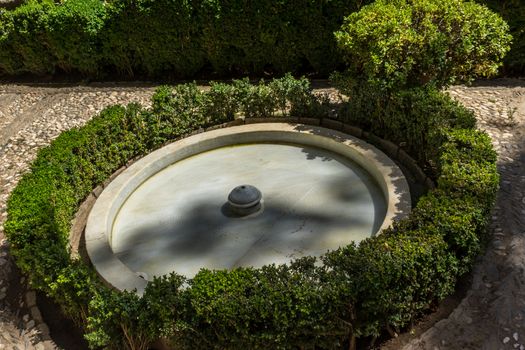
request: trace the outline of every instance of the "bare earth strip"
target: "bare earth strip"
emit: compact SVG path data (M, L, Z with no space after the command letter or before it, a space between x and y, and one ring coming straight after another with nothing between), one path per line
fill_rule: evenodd
M490 134L499 155L498 165L502 180L497 206L493 214L490 231L492 239L485 255L479 259L474 271L472 287L459 305L447 318L440 321L421 335L403 342L399 347L406 350L425 349L525 349L525 80L497 80L469 87L459 86L449 89L450 94L476 113L479 127ZM6 201L9 194L36 155L37 151L65 130L83 125L94 115L109 104L137 102L147 105L154 90L152 86L105 84L68 87L8 85L0 85L0 238L3 242L0 246L0 349L54 349L54 343L40 339L40 330L35 327L21 297L12 296L14 288L20 288L19 278L13 279L13 263L8 251L8 246L3 237L3 223L6 218Z

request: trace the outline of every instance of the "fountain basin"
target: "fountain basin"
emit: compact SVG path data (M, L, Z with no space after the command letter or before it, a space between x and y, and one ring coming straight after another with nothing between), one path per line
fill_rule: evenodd
M132 165L110 183L99 197L89 216L86 228L86 247L91 260L100 276L117 289L143 292L148 279L173 271L192 277L200 268L219 269L246 266L258 267L270 263L283 263L305 255L321 255L328 250L370 237L391 224L393 220L407 215L410 209L410 197L407 184L401 171L385 154L363 141L343 133L319 127L276 123L237 126L203 133L173 143L153 152ZM248 183L255 186L263 193L263 208L245 217L232 217L227 214L228 194L235 186Z

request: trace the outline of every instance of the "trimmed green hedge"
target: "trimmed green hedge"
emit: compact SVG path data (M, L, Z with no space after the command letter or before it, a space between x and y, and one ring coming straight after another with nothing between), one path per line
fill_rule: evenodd
M437 179L442 151L440 148L444 141L446 136L445 130L452 128L470 129L474 128L476 120L472 112L468 110L445 94L431 87L409 89L386 93L366 83L356 85L348 84L344 76L334 75L333 83L346 95L350 98L351 103L347 104L339 113L339 118L343 121L370 131L380 137L393 141L398 144L404 144L406 150L421 166L427 174Z
M151 77L192 77L198 72L223 74L254 74L295 72L307 70L327 74L341 63L332 33L342 24L343 16L356 10L372 0L326 0L321 2L308 0L258 1L236 0L71 0L56 2L52 0L28 0L25 4L11 11L0 10L0 74L17 74L29 72L38 74L55 73L57 69L67 72L76 71L90 77L97 77L118 72L121 76L145 75Z
M100 77L117 73L121 76L143 75L150 77L192 77L199 73L210 74L255 74L309 71L327 74L342 64L333 33L339 29L345 18L373 0L328 0L321 2L309 0L259 1L233 0L70 0L64 1L42 0L29 0L14 10L0 9L0 75L13 75L25 73L48 74L58 71L78 72L87 77ZM397 10L379 18L390 41L401 32L391 25L404 28L401 49L366 51L382 61L377 63L365 57L350 61L359 66L373 66L387 75L401 72L417 62L418 68L441 67L430 73L441 73L457 61L464 61L462 65L455 64L454 68L463 71L487 72L495 68L481 65L473 56L498 55L507 44L501 39L497 45L490 44L496 31L501 30L499 18L467 2L467 11L447 11L441 1L434 1L440 8L432 14L446 19L451 26L432 27L437 23L418 21L420 14L411 16L399 0L389 0ZM512 49L505 59L505 72L518 75L525 72L525 4L520 0L477 0L502 16L510 25L514 39ZM356 45L376 45L379 49L385 40L373 40L374 31L367 27L374 24L374 19L366 17L354 32L363 37L363 42L355 41ZM445 58L442 48L450 44L457 45L456 56ZM480 53L473 52L481 46L487 47L487 42L492 50ZM416 74L408 77L423 80L430 78ZM431 57L421 60L420 53L429 52ZM474 26L462 26L461 22L466 19ZM472 41L472 34L485 33ZM355 19L365 16L366 10L359 15L353 15ZM457 40L450 41L457 34Z
M29 173L24 176L9 198L5 229L18 264L33 286L55 299L67 314L86 327L87 337L92 347L143 349L160 337L175 348L188 349L299 349L354 347L358 338L379 336L384 330L399 331L453 291L457 279L470 268L481 247L481 241L498 186L498 176L495 165L496 155L486 134L474 130L472 114L437 91L415 89L392 96L389 108L373 110L373 115L389 127L395 141L404 141L408 150L422 150L414 155L426 167L430 159L438 186L421 199L408 219L399 222L376 237L329 252L321 258L322 264L309 257L296 260L287 265L269 265L260 269L238 268L228 271L201 270L192 280L173 274L157 278L147 286L143 298L128 292L121 293L104 287L88 264L69 257L68 238L71 221L81 202L90 192L130 159L148 152L197 129L232 120L237 113L266 116L287 114L317 117L326 116L327 108L311 92L308 82L287 77L253 86L242 80L231 84L213 84L210 92L202 92L193 84L161 88L154 94L152 110L145 110L136 105L110 107L82 127L64 133L39 153ZM394 120L407 111L406 104L417 106L408 117L395 125ZM351 100L346 112L359 110L365 104ZM436 114L423 124L431 112Z

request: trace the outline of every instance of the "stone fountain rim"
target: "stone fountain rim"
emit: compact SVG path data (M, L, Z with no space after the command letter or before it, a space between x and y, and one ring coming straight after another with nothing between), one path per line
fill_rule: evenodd
M97 272L104 281L119 290L135 290L142 296L148 281L140 277L113 254L110 244L113 222L122 204L141 184L155 174L178 161L213 149L240 144L265 142L288 143L318 147L341 155L354 161L372 176L379 186L387 204L385 218L378 232L390 226L393 222L407 216L410 212L411 206L409 187L402 171L387 155L367 142L342 132L318 126L284 123L260 123L235 126L204 132L174 142L148 154L130 166L120 174L105 188L96 201L88 217L85 232L86 251Z

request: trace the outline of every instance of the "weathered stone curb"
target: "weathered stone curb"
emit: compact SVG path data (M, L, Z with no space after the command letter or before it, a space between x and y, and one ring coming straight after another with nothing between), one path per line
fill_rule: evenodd
M48 325L44 321L41 314L36 302L36 292L30 289L28 289L25 294L25 305L29 310L29 315L25 315L23 319L25 323L25 327L29 330L34 328L38 330L41 341L40 344L44 345L44 349L55 349L56 347L50 335L50 331Z

